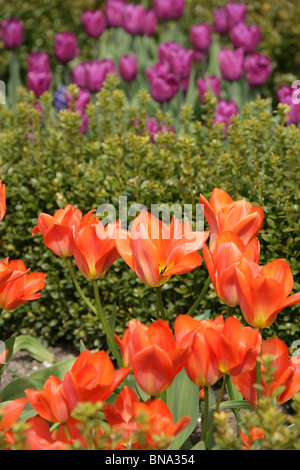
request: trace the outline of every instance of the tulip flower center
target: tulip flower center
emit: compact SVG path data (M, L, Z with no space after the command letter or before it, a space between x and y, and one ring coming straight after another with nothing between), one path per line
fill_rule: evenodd
M166 264L166 266L162 268L160 264L159 266L159 272L161 276L164 272L165 272L168 267Z

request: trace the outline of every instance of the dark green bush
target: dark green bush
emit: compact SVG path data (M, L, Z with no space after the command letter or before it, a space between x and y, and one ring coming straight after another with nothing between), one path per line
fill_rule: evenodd
M0 106L0 158L1 178L7 188L7 213L1 224L0 258L22 259L32 271L47 272L46 285L40 300L24 304L12 312L3 312L0 321L1 337L7 337L15 332L37 334L52 344L64 342L78 345L81 338L88 347L102 346L103 334L97 322L82 303L74 288L66 264L44 246L41 235L32 236L31 232L40 212L52 213L69 203L86 212L104 203L111 203L118 209L119 196L127 196L128 207L135 202L143 204L150 210L151 204L197 204L200 192L209 199L213 187L219 187L227 191L234 199L245 198L255 205L263 205L265 216L263 226L259 234L261 245L261 265L279 257L288 260L295 278L295 291L299 290L299 255L300 251L299 218L299 161L300 147L299 128L285 125L285 108L281 106L273 112L268 100L259 99L246 105L241 114L233 119L227 138L220 126L212 127L214 101L210 96L201 120L195 120L190 107L184 106L176 120L158 110L144 90L140 91L134 105L129 105L124 93L116 87L114 78L110 80L89 106L89 133L84 136L79 132L80 116L70 111L56 114L52 106L52 96L46 92L40 99L43 109L43 120L33 104L34 97L21 90L19 102L14 111ZM117 331L122 332L131 317L147 321L155 316L156 298L154 290L142 284L120 258L99 283L107 314L111 314L116 304L117 312ZM169 319L187 311L194 301L207 277L205 263L201 267L187 275L175 276L162 288ZM299 305L285 309L269 331L290 343L299 330ZM158 135L154 144L145 128L147 113L157 116L158 120L176 125L176 136L172 132ZM204 313L214 315L227 313L227 307L220 303L212 287L195 314ZM92 297L92 286L80 275L79 280L87 296ZM139 126L132 126L134 119L139 119ZM205 125L204 115L210 116ZM238 307L234 313L240 315Z

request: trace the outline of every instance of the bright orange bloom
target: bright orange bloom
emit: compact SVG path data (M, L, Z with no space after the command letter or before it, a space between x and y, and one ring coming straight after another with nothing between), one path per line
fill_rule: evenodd
M72 257L72 252L70 248L70 232L73 227L78 228L82 218L82 214L80 210L73 207L72 205L68 204L62 209L57 210L53 216L46 213L40 213L38 217L38 225L33 228L32 235L40 232L43 236L44 244L58 256L61 257Z
M128 328L125 330L122 340L115 335L117 343L119 344L124 364L130 366L138 384L148 395L154 396L160 393L169 387L177 373L181 370L189 353L194 334L188 336L184 342L179 346L175 340L169 324L163 320L158 320L152 323L149 327L136 320L130 320Z
M13 434L11 430L12 425L17 422L27 402L27 398L20 398L14 400L6 405L1 409L0 430L4 435L4 439L8 446L7 449L10 449L10 444L14 443L15 441Z
M74 227L70 236L70 247L76 263L79 270L84 277L91 279L98 279L103 276L110 267L120 256L116 248L115 239L115 229L119 222L109 223L104 227L98 217L94 218L92 213L88 213L83 218L78 229Z
M6 190L5 186L0 179L0 221L3 219L6 213Z
M147 444L146 449L148 448L156 450L162 449L166 449L176 435L178 434L187 427L190 421L190 417L188 416L181 418L175 425L174 423L172 414L167 405L159 398L152 401L150 399L143 403L135 403L134 408L134 413L136 421L138 422L141 430L144 433Z
M8 258L3 261L0 261L0 308L7 310L12 310L25 302L34 300L40 298L41 294L39 291L44 288L45 284L44 280L47 274L34 272L32 273L28 273L29 269L27 269L22 260L14 260L10 262Z
M243 448L245 450L250 450L254 442L259 439L263 439L264 438L264 434L262 430L255 426L253 426L249 431L248 435L247 435L242 432L240 432L241 438L244 445Z
M67 450L67 447L65 443L54 439L51 434L49 424L43 419L39 416L34 416L25 422L30 426L26 433L26 443L28 447L28 450Z
M300 292L293 295L289 296L294 286L294 279L290 267L287 262L281 259L277 259L261 267L256 263L244 257L236 271L236 285L240 308L247 323L254 327L261 328L265 328L271 325L276 319L278 314L285 308L300 302Z
M195 383L201 387L214 385L223 375L219 368L219 358L215 348L212 344L219 341L224 324L224 320L221 315L214 320L197 320L188 315L179 315L175 321L174 328L177 341L179 345L184 341L186 335L193 331L196 333L191 349L191 353L186 360L184 366L188 376Z
M260 207L255 207L245 200L234 201L223 189L215 188L212 192L209 203L201 193L199 197L200 204L204 204L204 215L208 223L210 230L210 248L218 235L225 231L230 231L235 234L247 245L251 239L255 237L261 228L263 220L263 209Z
M62 381L58 378L54 376L50 376L45 382L42 390L26 389L25 393L28 400L32 406L42 418L52 423L65 422L70 416L72 409L68 400L63 393Z
M116 245L121 256L130 268L135 272L142 282L152 287L156 287L160 286L168 281L172 275L183 274L193 270L202 264L202 258L197 251L201 249L203 245L209 236L209 232L193 232L188 222L181 223L173 216L172 220L169 227L148 212L142 211L133 222L130 232L120 228L117 230Z
M300 391L300 356L289 359L289 350L285 343L277 337L273 337L262 342L261 353L262 358L265 354L274 356L274 360L272 365L275 369L273 377L274 379L271 385L267 385L264 379L264 368L262 367L261 381L263 386L262 397L266 396L271 397L274 391L280 387L284 386L285 390L280 392L276 399L278 403L282 404L291 399L294 395ZM256 381L256 368L253 368L251 371L238 375L232 379L236 387L247 401L255 408L257 407L257 391L255 387Z
M95 403L98 401L104 402L124 379L130 371L130 367L123 367L116 371L111 360L104 350L92 354L89 350L85 350L77 358L70 371L66 372L63 382L63 388L65 396L68 400L68 404L73 410L79 402L84 402L89 401Z
M226 304L230 306L234 306L238 305L238 298L235 283L236 283L235 272L244 257L258 263L260 254L260 245L257 238L251 240L246 246L240 238L231 232L222 232L214 241L213 248L209 249L207 245L203 245L203 256L215 291L219 298Z

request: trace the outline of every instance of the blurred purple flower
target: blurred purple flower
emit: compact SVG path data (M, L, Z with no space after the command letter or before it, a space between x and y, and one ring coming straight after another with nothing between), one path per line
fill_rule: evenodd
M45 72L40 72L32 71L27 73L27 86L28 90L33 91L36 97L39 98L45 91L49 91L50 86L52 78L52 74Z
M242 77L243 73L244 57L244 53L242 49L233 50L229 49L221 49L219 52L219 60L220 70L223 78L228 81L232 82L233 81L238 81Z
M179 19L183 14L186 0L153 0L153 7L155 11L156 15L159 20L172 20Z
M295 89L289 86L285 85L279 89L277 93L278 99L280 103L286 104L291 107L291 110L286 115L290 118L289 119L286 124L293 124L297 125L300 121L300 103L294 102L293 104L293 93L295 93ZM297 90L299 91L298 87Z
M251 86L258 86L264 84L267 80L270 74L272 73L273 69L271 65L270 59L265 55L257 53L252 53L246 57L245 62L245 75L246 79Z
M215 113L214 123L224 123L225 125L224 132L227 133L229 125L231 124L231 117L238 114L238 108L235 102L233 101L220 100L218 103Z
M231 41L235 48L242 48L246 54L247 53L254 52L262 38L262 33L257 24L253 24L249 27L244 23L239 23L233 27L230 32L230 37Z
M1 22L1 38L3 42L8 49L15 49L21 46L23 42L23 21L15 18L9 18Z
M170 41L172 42L161 43L158 49L158 58L161 63L168 62L171 72L178 76L180 80L188 78L190 75L193 63L194 55L194 51L191 49L187 49L183 48L180 44Z
M66 63L72 60L79 55L80 51L78 47L77 40L76 36L73 33L64 32L56 34L55 39L55 44L54 46L57 59L62 63Z
M138 68L137 57L134 55L125 55L120 58L119 63L119 70L121 77L125 82L129 82L134 81L138 73Z
M143 34L146 36L152 36L156 33L158 24L157 18L154 10L152 9L148 9L147 11L146 9L145 19L143 29Z
M87 62L82 62L73 67L71 72L72 78L72 83L76 84L78 87L83 88L87 88L87 79L86 66Z
M123 26L123 22L124 10L126 7L126 2L123 0L107 0L104 9L107 22L108 26L116 28L122 27Z
M54 94L54 99L53 103L56 109L59 111L67 108L68 104L67 106L66 88L68 87L64 86L59 86L56 90Z
M229 20L229 27L230 29L236 25L237 24L245 21L247 13L247 8L246 4L242 2L238 3L231 1L227 3L226 8L228 14Z
M193 25L190 30L190 41L193 47L197 50L203 52L207 52L211 45L212 40L211 35L211 26L208 24L205 23L201 24Z
M50 71L50 61L49 56L46 52L40 51L36 51L31 54L27 56L27 72L33 72L31 71L49 73Z
M85 66L86 71L87 83L87 87L90 92L95 93L100 91L106 79L108 74L115 74L115 69L114 62L109 59L103 59L101 60L96 60L92 62L87 62Z
M173 126L166 126L163 122L159 122L158 123L157 118L147 118L146 124L146 128L149 132L151 141L154 143L156 142L156 135L158 134L162 134L167 132L171 132L176 133L175 127ZM133 126L136 127L138 126L140 122L139 119L135 119Z
M229 32L230 28L229 19L229 15L226 7L221 7L221 8L213 10L214 22L214 28L217 33L222 34L226 34Z
M169 64L166 62L162 62L164 63L154 64L150 69L146 69L146 75L148 79L150 86L150 93L153 99L158 102L161 103L170 101L175 95L179 88L179 79L175 74L171 73Z
M106 27L106 20L104 15L101 10L97 10L93 11L89 10L87 11L81 15L81 19L85 30L87 34L87 35L93 38L99 38L102 34Z
M124 17L123 26L126 32L133 35L142 35L144 32L144 26L146 18L146 9L142 5L138 5L128 4L124 9Z
M217 76L209 76L204 78L205 77L198 78L196 83L197 85L198 93L198 97L200 101L200 102L205 103L205 100L204 95L208 92L213 93L218 99L220 98L221 90L221 78Z

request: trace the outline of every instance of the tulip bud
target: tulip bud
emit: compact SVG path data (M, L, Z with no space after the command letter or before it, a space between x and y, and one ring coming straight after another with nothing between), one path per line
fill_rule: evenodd
M230 29L237 24L243 22L245 22L247 11L247 7L244 3L228 2L226 6L229 18L229 25Z
M146 36L152 36L156 33L157 27L158 24L156 15L154 10L148 9L150 10L146 10L144 26L143 33Z
M201 52L205 52L210 48L211 44L211 26L208 24L199 24L191 27L190 34L190 40L193 46L196 50L200 50Z
M94 60L96 61L86 63L87 84L87 88L88 88L90 92L95 93L100 91L105 81L108 74L114 74L115 70L113 61L109 59L105 59L101 60Z
M49 73L43 72L38 72L32 71L27 74L27 84L28 90L33 91L36 97L39 98L44 92L49 90L52 77L53 76Z
M136 56L130 55L125 55L120 58L119 64L119 68L120 74L122 78L125 82L130 82L132 81L136 78L138 71L137 59Z
M214 27L216 32L220 34L226 34L228 33L230 28L229 21L229 16L226 7L223 7L218 9L214 9L213 13L214 19Z
M72 76L72 82L81 88L87 88L87 84L86 63L80 63L73 67L71 72Z
M143 34L144 29L144 25L146 17L146 11L143 6L139 5L133 5L129 4L125 7L124 14L124 20L123 25L126 32L133 35L139 35Z
M230 49L222 49L219 53L219 62L221 73L224 79L230 81L230 82L237 81L242 77L243 71L244 54L242 49L238 49L234 51Z
M23 23L21 20L13 18L9 18L1 22L1 38L5 45L9 49L15 49L21 46L23 42Z
M255 23L249 27L243 23L239 23L231 29L230 34L230 38L233 45L237 48L242 48L246 52L253 52L257 47L262 38L262 34L260 29Z
M172 20L179 19L183 15L185 4L185 0L153 0L153 7L155 11L156 15L159 20Z
M27 71L30 72L34 71L37 72L42 72L49 73L50 71L50 62L48 54L42 51L37 51L27 56Z
M123 25L123 21L124 11L126 7L126 5L123 0L107 0L105 7L105 14L108 26L116 28L124 26Z
M262 54L256 53L252 53L246 57L245 62L245 73L246 79L251 86L258 86L264 84L273 70L270 61L268 57Z
M55 39L55 53L58 60L63 63L66 63L72 60L79 55L80 51L78 47L77 40L73 33L64 32L56 34Z
M105 17L101 10L97 10L93 11L87 10L81 17L85 31L86 31L87 35L93 38L99 38L102 34L106 27L106 22Z

